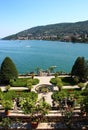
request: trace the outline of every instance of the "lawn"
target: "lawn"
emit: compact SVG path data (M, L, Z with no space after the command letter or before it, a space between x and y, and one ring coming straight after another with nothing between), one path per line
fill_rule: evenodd
M61 80L64 86L75 85L76 85L76 84L73 78L71 77L61 77Z
M10 81L10 85L13 87L26 87L27 86L27 82L28 80L31 84L32 82L32 85L35 85L39 83L39 80L35 78L36 79L26 78L19 78L15 80L16 81L12 80Z
M76 84L73 78L71 77L55 77L57 78L52 78L50 81L52 84L57 85L57 83L62 82L63 86L65 86L76 85Z

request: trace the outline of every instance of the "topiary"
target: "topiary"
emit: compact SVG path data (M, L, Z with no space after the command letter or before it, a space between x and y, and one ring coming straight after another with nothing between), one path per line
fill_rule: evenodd
M8 84L9 84L9 83L11 79L15 80L18 76L18 72L15 65L12 60L8 57L6 57L2 63L1 65L0 74L1 83Z

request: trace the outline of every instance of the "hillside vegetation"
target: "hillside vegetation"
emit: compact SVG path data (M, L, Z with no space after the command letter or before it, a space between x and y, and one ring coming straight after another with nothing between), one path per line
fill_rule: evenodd
M2 39L5 40L35 40L33 39L42 40L54 40L65 41L69 42L67 41L76 42L84 42L88 43L88 21L82 21L84 22L68 23L62 23L49 25L43 26L39 26L35 27L25 30L13 35L8 36Z

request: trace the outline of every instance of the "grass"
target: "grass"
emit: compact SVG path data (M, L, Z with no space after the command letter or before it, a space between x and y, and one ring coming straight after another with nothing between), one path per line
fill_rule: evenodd
M76 84L73 78L69 77L61 77L61 80L64 86L75 85L76 85Z
M57 78L52 78L50 81L52 84L57 85L57 83L61 82L63 85L64 86L71 86L69 85L73 86L71 85L76 85L76 83L72 77L55 77Z
M14 81L10 82L10 85L14 87L26 87L27 86L27 82L28 80L31 84L32 82L32 85L35 85L39 83L39 80L35 78L36 79L26 78L19 78Z

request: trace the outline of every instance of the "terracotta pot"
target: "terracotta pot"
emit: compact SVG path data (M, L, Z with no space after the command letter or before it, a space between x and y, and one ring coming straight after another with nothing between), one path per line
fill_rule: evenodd
M38 122L31 122L31 127L33 128L37 128L38 124Z
M5 115L7 115L7 117L10 113L10 111L9 110L5 110Z

